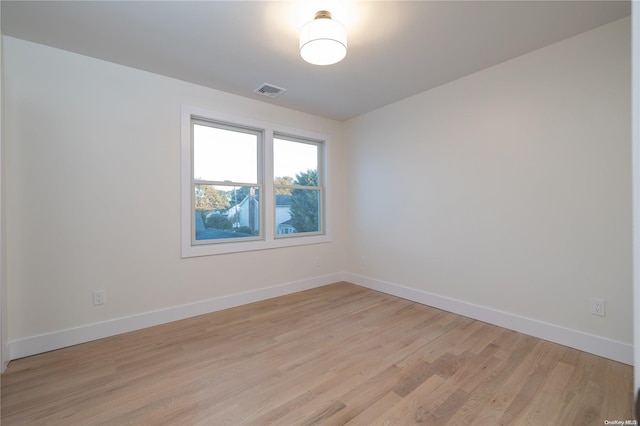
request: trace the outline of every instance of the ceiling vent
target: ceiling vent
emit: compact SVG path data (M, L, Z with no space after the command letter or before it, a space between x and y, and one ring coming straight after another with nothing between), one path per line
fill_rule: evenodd
M260 94L272 98L276 98L286 91L285 89L268 83L264 83L254 90L254 93Z

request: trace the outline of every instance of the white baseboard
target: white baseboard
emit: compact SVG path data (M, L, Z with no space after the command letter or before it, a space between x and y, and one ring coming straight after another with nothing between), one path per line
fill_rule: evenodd
M533 319L442 296L419 290L351 273L343 273L342 277L344 281L416 302L458 314L546 340L630 365L633 365L634 353L633 345L613 340Z
M289 294L334 283L342 280L342 273L335 273L261 289L254 290L178 306L78 327L30 337L9 342L9 353L12 360L115 335L196 316Z
M345 281L361 286L499 326L627 364L633 365L633 345L617 341L529 318L395 284L347 272L342 272L316 277L309 279L216 298L193 303L54 332L8 342L10 359L16 359L149 327L268 299L330 284L341 281Z

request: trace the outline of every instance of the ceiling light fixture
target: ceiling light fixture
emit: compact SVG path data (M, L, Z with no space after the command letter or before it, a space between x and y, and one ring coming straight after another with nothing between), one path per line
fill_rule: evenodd
M300 34L300 54L305 61L315 65L330 65L339 62L346 56L347 50L347 34L346 29L343 24L332 19L331 13L325 10L321 10L316 12L314 20L306 23L302 28Z

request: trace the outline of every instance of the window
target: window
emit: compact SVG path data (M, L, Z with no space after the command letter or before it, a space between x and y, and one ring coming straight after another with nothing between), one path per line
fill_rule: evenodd
M205 244L215 240L260 238L260 188L258 177L261 173L260 166L262 132L196 119L191 119L192 144L193 198L192 204L194 216L192 226L192 244Z
M322 213L320 209L322 196L318 171L321 144L314 142L280 136L275 135L273 143L274 173L274 187L276 210L276 235L299 233L318 233L322 231Z
M326 195L327 190L326 157L329 138L325 135L228 116L183 106L182 113L181 171L182 211L182 256L187 257L236 252L325 242L329 241Z

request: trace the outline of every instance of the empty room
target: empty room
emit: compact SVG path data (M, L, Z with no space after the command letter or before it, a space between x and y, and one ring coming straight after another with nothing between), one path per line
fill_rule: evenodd
M629 1L1 1L0 266L1 422L7 425L553 425L636 424L637 351L639 301L640 181L638 126L638 6Z

